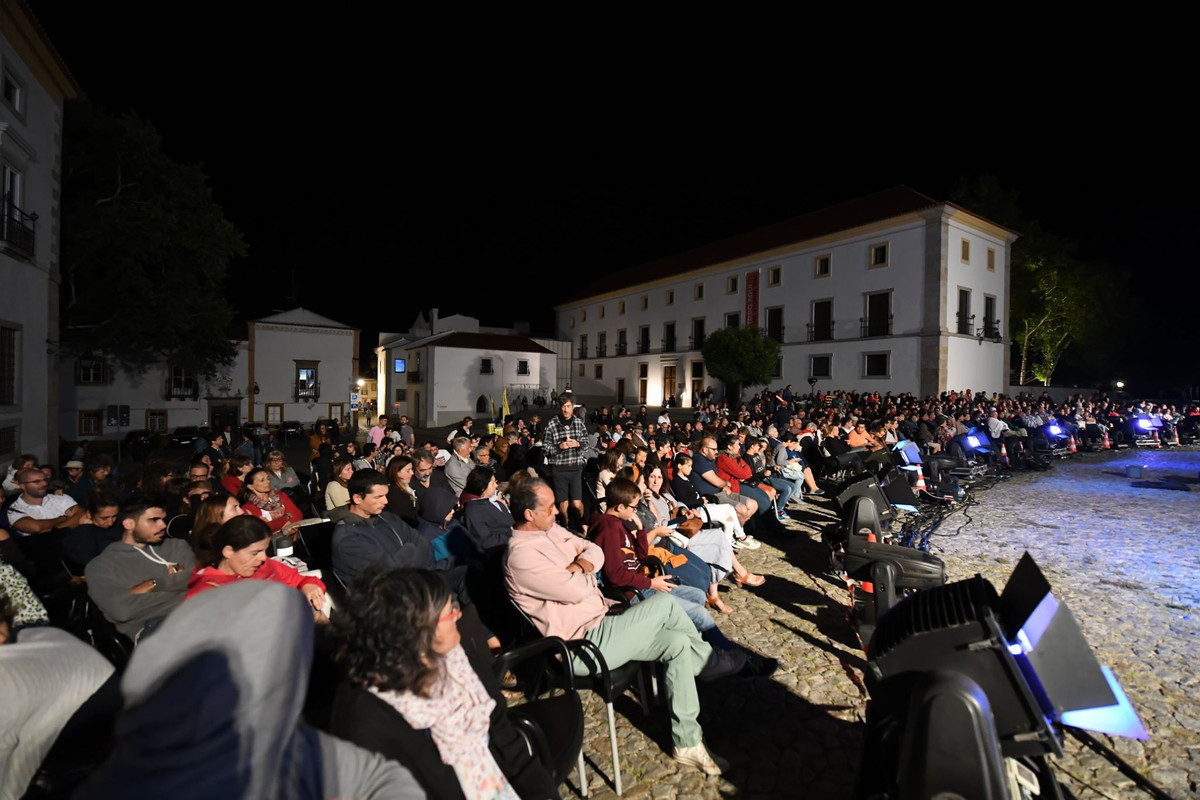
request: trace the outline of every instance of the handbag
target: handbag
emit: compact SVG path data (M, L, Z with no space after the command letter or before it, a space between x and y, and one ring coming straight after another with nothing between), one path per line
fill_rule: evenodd
M698 518L689 518L680 523L674 530L690 540L694 536L702 530L703 525L702 521Z
M803 472L796 464L788 464L783 466L780 471L783 478L793 481L803 479Z

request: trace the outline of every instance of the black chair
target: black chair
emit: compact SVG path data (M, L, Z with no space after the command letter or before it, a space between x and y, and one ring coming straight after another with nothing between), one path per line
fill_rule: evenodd
M134 647L134 642L126 636L118 631L114 625L104 618L103 614L94 603L88 602L87 615L93 645L97 651L111 662L118 673L122 673L128 664Z
M598 695L606 705L611 754L613 763L613 787L618 797L623 793L618 746L616 735L614 701L636 685L637 697L645 715L650 714L650 701L657 693L657 664L653 662L631 661L614 669L609 667L597 645L585 639L567 640L566 647L590 668L587 675L573 675L574 685L580 689L587 689ZM532 642L541 641L541 635L526 614L510 599L511 604L523 623L522 640ZM564 666L571 662L565 659L557 668L564 672L573 672ZM582 791L586 797L586 785Z
M508 708L508 717L524 738L531 754L537 757L550 773L556 783L564 782L573 765L577 770L581 795L587 797L587 785L582 747L584 730L583 709L572 672L559 666L570 661L567 645L558 637L546 637L501 653L493 664L494 673L501 678L510 670L516 670L526 678L524 689L527 702Z

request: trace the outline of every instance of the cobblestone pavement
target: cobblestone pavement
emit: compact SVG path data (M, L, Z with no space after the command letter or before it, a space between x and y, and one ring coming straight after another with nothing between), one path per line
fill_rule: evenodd
M1147 742L1099 737L1174 797L1200 796L1200 675L1194 667L1200 650L1200 449L1084 454L1045 473L1022 473L976 497L980 502L944 520L932 541L953 582L980 573L1000 590L1023 552L1029 551L1077 619L1100 662L1113 668L1151 735ZM717 779L671 761L668 719L660 708L646 718L633 698L623 697L616 706L625 798L805 797L844 798L852 796L860 755L867 697L862 681L864 657L846 621L847 591L829 575L819 527L833 520L833 503L822 499L793 512L792 537L774 537L759 550L738 555L752 569L770 576L766 585L755 591L732 588L724 597L737 611L718 620L723 631L734 641L782 661L773 679L701 685L702 722L710 749L732 761L731 770ZM1056 761L1060 777L1077 797L1146 798L1114 766L1067 738L1065 757ZM591 796L599 800L616 797L606 778L612 772L604 707L596 697L585 694L589 722L584 750L590 762L588 776ZM1125 466L1149 465L1148 480L1132 481L1124 475Z

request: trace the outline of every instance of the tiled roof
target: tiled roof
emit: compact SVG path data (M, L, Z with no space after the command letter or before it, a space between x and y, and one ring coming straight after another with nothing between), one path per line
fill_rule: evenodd
M482 351L509 351L531 353L553 354L553 351L546 348L527 337L512 335L466 332L452 332L429 337L406 344L404 349L413 349L428 345L432 346L470 349Z
M705 267L829 235L844 230L938 206L940 202L904 186L898 186L869 195L795 217L643 265L613 273L587 286L572 297L571 302L668 278Z

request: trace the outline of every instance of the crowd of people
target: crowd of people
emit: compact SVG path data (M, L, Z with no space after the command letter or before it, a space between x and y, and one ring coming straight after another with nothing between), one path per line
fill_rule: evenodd
M739 406L709 402L691 412L602 406L589 415L565 393L546 419L516 416L484 434L467 417L446 436L419 441L407 418L379 417L360 444L320 423L309 440L311 461L300 470L248 430L231 449L228 433L202 437L184 468L167 454L153 453L130 474L113 475L114 463L102 453L67 462L60 476L28 455L16 458L4 479L5 502L0 524L0 656L11 656L50 622L43 602L66 586L82 587L105 622L134 647L129 669L148 690L124 693L126 718L153 719L152 704L185 692L170 674L147 675L147 662L194 677L196 667L182 656L203 649L195 607L229 608L231 629L292 624L287 645L333 654L342 680L325 726L329 733L375 754L316 744L292 707L279 711L281 737L357 765L346 781L391 782L442 797L554 797L558 793L543 766L528 756L504 714L504 693L488 667L492 655L513 642L521 614L541 635L592 641L612 668L630 661L662 661L665 669L675 759L716 776L726 767L703 743L696 681L769 677L776 660L739 646L720 631L720 618L737 611L736 591L765 585L771 576L755 574L738 558L765 538L789 535L788 510L822 497L825 478L842 468L880 472L891 468L891 446L908 439L933 456L973 426L1015 446L1052 420L1087 445L1134 416L1152 417L1169 429L1200 418L1200 408L1078 397L1066 401L951 391L937 397L847 392L798 396L789 387L761 392ZM67 718L109 674L89 666L74 704L18 744L16 778L27 782ZM329 562L317 576L271 554L296 540L300 527L325 518L331 525ZM127 748L103 767L102 774L138 779ZM280 609L280 619L251 621L238 614L254 605ZM228 605L227 592L245 584L243 605ZM586 675L596 666L577 655L571 669ZM68 636L54 645L77 650L81 643Z

